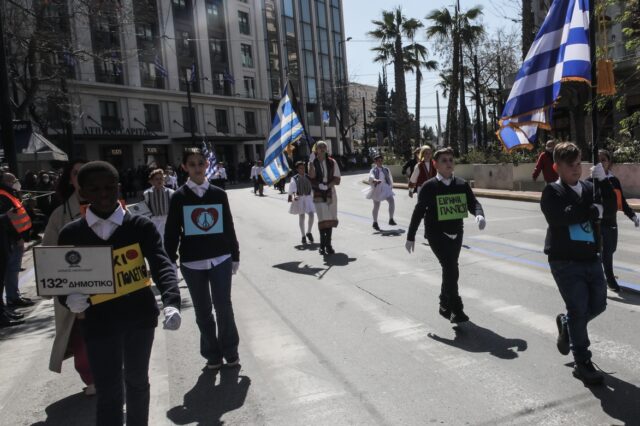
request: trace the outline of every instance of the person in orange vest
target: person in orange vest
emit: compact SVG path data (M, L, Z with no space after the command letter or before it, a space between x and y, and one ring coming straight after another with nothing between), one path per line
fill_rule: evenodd
M24 249L24 245L25 239L28 239L29 232L32 226L31 219L22 203L19 195L20 183L14 175L10 173L4 173L0 182L0 214L10 214L10 220L15 232L15 237L10 239L5 274L4 273L6 300L8 307L24 307L33 305L35 303L28 298L22 297L18 289L19 277Z
M24 323L24 315L10 310L5 307L1 296L4 291L4 277L6 269L6 258L3 254L0 258L0 328L9 327L19 325ZM0 214L0 252L5 253L9 252L9 239L14 236L15 231L11 223L12 213L9 212L5 214Z

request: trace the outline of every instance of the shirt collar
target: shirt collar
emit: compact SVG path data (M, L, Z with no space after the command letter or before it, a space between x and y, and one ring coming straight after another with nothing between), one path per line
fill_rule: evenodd
M436 179L441 182L442 182L446 185L449 185L451 182L453 178L453 174L450 178L445 178L438 172L436 175Z
M209 188L210 184L205 178L205 181L201 184L197 184L194 182L189 178L186 183L189 188L193 190L197 188L201 188L205 191Z
M109 221L119 226L121 226L123 222L124 218L126 212L119 203L118 206L115 210L107 219L103 219L99 217L89 208L86 210L85 218L89 226L91 227L95 224L101 221Z

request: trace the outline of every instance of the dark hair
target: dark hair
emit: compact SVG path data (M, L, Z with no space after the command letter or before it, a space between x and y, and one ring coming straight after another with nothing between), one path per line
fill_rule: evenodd
M563 162L566 163L571 163L581 158L581 151L579 147L575 144L571 142L563 142L556 145L554 149L553 156L554 162L557 163Z
M62 173L55 189L58 200L62 203L69 199L75 190L71 182L71 175L72 171L76 164L85 164L88 162L84 159L77 158L69 161L64 167Z
M201 148L197 147L191 147L189 148L185 148L183 152L182 164L186 165L187 162L189 157L193 155L201 155L204 159L204 154Z
M597 154L606 156L609 162L612 162L612 158L611 154L608 150L600 149Z
M449 155L453 156L455 155L454 150L450 147L446 147L438 150L433 154L433 158L436 162L440 156L445 155Z
M77 180L80 187L83 187L87 182L91 176L91 175L100 173L109 174L117 181L119 180L119 176L118 172L113 165L107 162L103 161L92 161L83 165L78 172Z

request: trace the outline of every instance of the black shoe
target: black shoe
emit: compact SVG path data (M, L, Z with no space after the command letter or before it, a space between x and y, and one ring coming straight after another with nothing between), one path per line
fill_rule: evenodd
M323 256L325 256L327 253L324 247L320 247L319 250L319 254Z
M569 336L568 331L568 327L566 323L564 314L558 314L556 318L556 322L558 330L557 345L559 352L563 355L568 355L570 351Z
M330 246L330 245L326 247L326 253L330 255L336 254L335 253L335 251L332 246Z
M573 376L583 381L584 385L598 385L603 383L604 377L600 371L596 370L591 360L580 362L576 362L573 371Z
M439 309L439 314L443 317L448 320L450 320L451 316L451 311L447 308L440 306Z
M621 289L615 278L608 280L607 281L607 285L610 290L617 293L620 292Z
M18 297L20 298L11 301L7 301L7 306L10 307L27 307L32 306L36 303L30 299L22 297Z
M469 321L469 317L461 310L460 311L454 312L451 313L450 320L451 323L460 323Z
M398 225L397 224L393 219L392 217L389 221L389 225L394 226Z
M380 231L380 227L379 227L377 222L373 222L373 226L372 224L373 229L378 230L376 231Z
M306 237L310 243L314 243L314 239L312 234L307 232Z
M19 320L24 318L24 314L18 312L7 310L5 312L4 310L4 315L13 320Z
M307 244L307 240L306 237L303 236L301 241L303 245L306 245Z
M3 313L1 314L0 315L0 328L16 326L22 324L24 324L24 319L12 319L4 313Z

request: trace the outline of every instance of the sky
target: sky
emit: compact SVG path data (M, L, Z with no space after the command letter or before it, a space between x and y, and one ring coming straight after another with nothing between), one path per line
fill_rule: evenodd
M378 76L382 71L382 65L373 61L374 55L370 48L378 44L365 34L373 28L372 20L381 18L383 10L390 10L401 4L405 16L419 19L426 25L425 16L433 10L448 6L453 11L454 0L404 0L400 3L386 0L342 0L345 26L345 38L352 37L346 44L348 73L350 81L377 87ZM463 11L477 5L482 5L484 14L482 20L488 33L494 32L499 28L519 27L519 25L504 18L504 14L518 18L517 9L513 6L522 2L518 0L460 0L460 6ZM438 72L423 72L423 81L421 91L421 125L432 126L435 130L437 121L436 98L436 85L439 81ZM415 101L416 79L414 74L409 73L405 75L409 113L415 113ZM434 49L430 49L432 42L427 40L423 29L415 39L425 45L432 53L428 59L441 60L436 54ZM441 124L445 125L447 103L440 92ZM392 65L388 65L387 72L389 87L393 87L394 81Z

